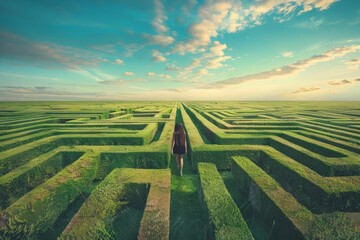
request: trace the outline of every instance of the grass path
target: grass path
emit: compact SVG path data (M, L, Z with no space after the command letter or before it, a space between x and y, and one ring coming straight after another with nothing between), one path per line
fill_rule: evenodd
M179 174L175 157L172 157L171 162L171 198L170 221L170 239L182 240L199 239L206 239L207 221L206 217L203 213L200 203L197 188L197 174L192 171L190 163L185 156L184 163L183 176L179 176Z

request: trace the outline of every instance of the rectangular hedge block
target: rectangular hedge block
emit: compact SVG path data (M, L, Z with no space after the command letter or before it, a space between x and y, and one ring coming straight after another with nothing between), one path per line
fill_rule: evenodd
M61 171L53 177L44 183L25 195L7 208L0 214L5 219L5 224L0 226L0 239L34 239L38 233L44 232L51 227L63 211L67 209L68 205L78 197L82 192L86 190L94 179L96 175L98 164L98 155L90 152L88 152L78 160Z
M247 195L254 209L264 216L270 224L273 224L275 230L278 234L278 236L285 236L289 239L305 239L307 231L314 217L312 213L306 208L297 202L295 198L281 187L279 183L278 183L265 172L249 159L245 157L233 157L232 173L239 185L239 189Z
M133 184L148 184L150 187L143 216L140 225L138 235L138 239L161 240L169 239L170 205L170 183L171 179L169 169L156 170L134 169L122 168L124 169L116 169L110 173L102 183L100 183L73 218L60 237L60 239L113 239L112 219L116 215L116 211L127 203L120 200L125 198L130 189L137 186Z
M212 229L213 233L210 233L210 238L220 240L228 240L232 239L236 240L241 239L253 239L252 235L246 223L241 214L239 209L233 200L224 183L214 164L208 163L198 163L199 179L199 194L202 202L203 201L212 225Z
M65 167L77 160L85 152L73 151L63 151L59 148L49 152L38 157L15 169L9 173L5 175L0 177L0 210L8 206L19 198L45 181L45 180L50 178Z

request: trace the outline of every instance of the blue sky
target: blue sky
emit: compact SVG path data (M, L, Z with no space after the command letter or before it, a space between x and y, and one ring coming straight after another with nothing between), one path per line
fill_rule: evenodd
M0 100L191 100L360 100L360 0L227 0L219 1L173 0L128 0L116 1L88 0L84 1L4 0L0 2Z

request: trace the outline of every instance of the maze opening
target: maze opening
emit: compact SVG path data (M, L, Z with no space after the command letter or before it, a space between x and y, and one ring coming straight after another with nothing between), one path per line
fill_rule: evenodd
M0 239L360 239L360 107L354 102L85 102L17 103L3 102L0 106ZM172 133L177 122L182 123L186 131L188 151L184 158L184 175L180 176L176 165L175 156L171 155Z

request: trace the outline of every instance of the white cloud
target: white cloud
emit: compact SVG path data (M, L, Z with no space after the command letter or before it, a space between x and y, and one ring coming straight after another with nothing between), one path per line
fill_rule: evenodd
M197 58L195 59L194 59L190 65L189 65L187 69L190 69L191 70L200 66L201 64L201 60Z
M201 60L199 58L195 58L188 66L184 68L180 71L179 76L181 78L185 78L189 79L188 76L188 75L192 73L193 69L197 68L201 66Z
M153 35L154 34L142 33L141 36L142 38L148 41L148 44L167 46L173 43L175 39L171 36L165 35L165 33L169 31L168 27L166 27L165 22L167 19L167 17L165 13L163 4L162 4L161 0L154 0L155 17L151 23L155 30L157 34ZM176 37L176 32L172 30L172 34Z
M169 62L167 65L166 63L166 70L171 71L178 71L181 69L173 63L170 64Z
M338 81L331 81L327 84L332 85L338 86L339 85L344 85L352 83L356 83L355 82L359 80L357 79L353 80L353 81L345 79Z
M337 81L332 81L328 82L329 85L334 86L339 86L352 84L358 82L360 82L360 78L356 79L350 80L345 79ZM302 87L297 90L291 93L297 94L296 93L310 92L320 90L320 88L318 87Z
M153 50L152 53L152 61L157 62L165 62L166 60L166 59L159 51L155 50Z
M167 79L171 79L171 75L167 74L158 74L159 77Z
M307 88L304 87L300 88L292 93L295 93L293 94L307 92L311 92L316 91L321 89L318 87L311 87Z
M294 55L292 51L284 51L286 52L282 52L281 55L283 57L288 58L292 58Z
M158 76L160 78L166 79L170 79L172 78L171 75L167 74L157 74L153 72L149 72L148 71L147 76L151 77Z
M208 69L215 69L225 66L222 62L232 58L229 56L219 56L221 57L216 57L209 60L208 61L206 67Z
M189 66L185 68L181 71L179 76L182 78L187 78L189 74L191 74L193 70L194 69L203 66L203 68L197 71L194 78L196 80L207 75L210 69L216 69L225 66L227 66L222 63L230 58L231 60L231 56L226 56L224 52L227 48L227 44L222 44L218 41L214 41L210 48L209 47L209 51L204 53L201 57L195 59Z
M140 35L142 36L141 37L149 42L147 43L153 45L158 45L165 46L169 45L174 42L174 38L170 36L162 35L155 35L144 33Z
M319 11L326 10L332 4L339 0L264 0L262 1L254 1L254 3L246 7L239 2L234 2L229 14L225 18L221 29L225 29L229 32L235 32L263 24L266 15L274 13L273 20L281 23L290 19L296 14L300 15L300 14L316 9L321 10ZM303 24L302 27L315 27L323 23L322 19L313 18Z
M350 69L358 69L360 65L360 58L356 58L358 59L352 59L345 62L345 63L348 67Z
M181 56L188 52L194 53L200 51L198 50L202 48L207 47L210 42L212 37L218 36L218 30L223 20L227 15L231 7L231 2L223 0L221 1L208 1L203 5L199 9L198 18L199 16L199 22L189 25L189 32L192 38L187 41L178 43L172 50L173 53L179 53Z
M204 76L208 75L208 70L205 68L203 68L199 70L198 71L196 74L195 79L200 78Z
M155 12L156 16L152 22L152 24L156 31L160 33L167 32L168 30L164 23L167 19L167 18L164 12L164 8L163 5L160 0L156 0L154 1L155 7Z
M218 41L214 41L213 45L210 49L211 54L215 56L223 56L224 54L223 50L227 49L227 45L226 44L222 44Z
M227 85L233 85L238 84L249 81L257 80L261 80L272 79L276 77L280 77L293 75L298 73L317 63L326 62L353 52L360 50L360 45L354 45L348 46L335 48L328 51L322 54L313 56L307 59L295 62L295 63L271 70L254 74L237 77L230 78L226 80L220 81L199 87L202 88L221 88Z
M99 65L104 62L108 62L108 60L100 57L91 51L71 47L42 42L36 42L8 32L0 31L0 55L11 63L15 60L28 63L45 68L65 68L73 70L80 70L84 67L91 68Z
M240 13L240 5L234 4L229 13L228 20L223 27L224 28L226 28L228 32L233 33L242 28L242 24L244 24L244 18Z
M303 5L304 10L302 12L310 11L311 10L315 8L319 9L320 10L325 10L330 7L329 6L335 2L340 1L338 0L303 0Z
M282 22L291 18L296 13L300 14L313 9L325 10L333 3L337 0L270 0L256 1L249 5L243 5L241 1L223 0L216 1L214 0L208 0L198 9L198 22L189 25L188 30L190 37L188 40L177 43L171 51L171 53L177 53L181 55L188 53L195 53L204 52L207 47L211 44L212 38L219 36L219 31L224 30L230 32L234 32L263 24L264 16L271 13L275 13L273 18L275 21ZM230 59L224 57L217 60L212 60L212 67L217 67L224 66L218 62ZM322 24L322 19L311 18L313 25Z
M120 65L124 64L124 61L120 59L117 59L113 62L116 64Z
M214 41L213 45L210 48L210 53L206 54L204 54L204 58L208 58L206 66L207 69L215 69L219 68L223 66L222 62L232 58L229 56L225 56L224 51L226 48L227 50L227 46L226 44L222 44L218 41Z
M132 76L135 74L133 72L127 71L128 72L124 72L123 75L126 76Z

